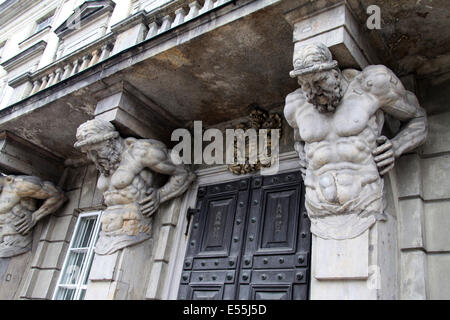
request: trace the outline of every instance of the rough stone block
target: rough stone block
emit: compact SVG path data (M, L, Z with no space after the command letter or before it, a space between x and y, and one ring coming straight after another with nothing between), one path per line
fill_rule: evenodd
M397 177L398 197L420 196L422 193L421 165L419 156L416 154L407 154L399 158L395 166L396 170Z
M449 125L450 121L450 111L442 114L432 115L428 117L429 130L427 139L425 143L422 147L423 154L432 154L442 152L446 152L450 151L450 129Z
M89 281L88 284L86 293L85 298L85 300L113 300L107 298L112 296L113 295L109 293L114 291L115 285L113 282L107 281Z
M426 246L428 252L437 251L450 251L450 200L445 201L433 202L425 203L425 224Z
M162 299L162 290L166 277L168 265L164 262L160 261L161 262L154 262L151 270L150 277L149 285L148 285L145 297L147 299Z
M88 287L86 295L86 299L110 299L119 300L126 299L139 300L144 298L149 273L151 266L151 259L153 242L150 239L135 245L120 250L110 255L95 255L90 274Z
M400 295L400 299L415 300L422 300L426 299L426 254L420 250L415 251L400 252L400 268L401 272Z
M29 252L24 254L10 258L4 259L5 258L0 259L0 300L8 300L17 299L17 293L23 278L26 274L31 256L31 252Z
M36 279L32 293L30 298L37 299L51 299L53 290L56 284L58 278L59 272L58 270L39 270L36 274Z
M428 256L428 277L429 299L435 299L450 300L450 272L449 274L450 266L450 253L444 254L434 254Z
M61 217L56 216L52 217L49 223L47 223L51 225L49 232L43 232L42 236L41 236L40 240L53 241L64 241L69 242L71 238L72 231L76 223L77 217L69 215L59 216Z
M342 240L327 240L314 236L312 250L315 268L313 270L313 275L316 279L321 280L352 279L367 279L369 275L369 231L367 230L357 238Z
M399 234L400 246L401 249L410 248L424 248L424 228L425 230L424 221L424 214L423 201L419 198L412 199L407 199L399 200L400 211L399 220L399 228L400 236Z
M39 245L40 251L38 247L38 253L33 260L32 267L42 269L56 269L60 270L64 261L66 251L67 253L68 244L64 242L50 242L42 241Z
M365 300L375 299L374 295L372 291L376 290L367 290L367 280L357 280L335 281L328 281L318 280L313 277L311 279L311 287L310 300Z
M155 261L162 261L169 262L171 243L171 236L173 233L174 227L172 226L163 226L160 228L158 240L156 244L156 248L154 257Z
M162 205L159 211L159 214L161 214L161 223L164 225L171 225L176 226L180 213L181 198L183 198L183 196L174 199L167 202Z
M119 251L109 255L95 255L94 258L89 276L89 280L93 281L97 281L114 280L116 267L117 263L117 260L119 256Z
M379 221L369 229L369 277L367 281L367 289L379 300L388 300L397 299L398 293L398 283L397 262L398 258L397 231L398 227L396 218L388 215L386 220Z
M425 200L446 199L450 198L450 155L444 155L433 158L422 159L423 185L423 195Z

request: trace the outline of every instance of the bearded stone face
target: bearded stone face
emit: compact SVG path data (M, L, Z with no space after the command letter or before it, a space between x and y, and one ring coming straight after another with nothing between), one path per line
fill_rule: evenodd
M298 81L303 91L308 102L315 106L319 112L323 113L328 112L334 112L340 101L342 96L341 81L341 76L338 70L332 69L333 70L316 72L299 76Z
M84 152L86 152L88 158L93 161L98 170L105 176L111 175L117 168L120 162L120 142L116 139L110 139L96 144L87 146Z

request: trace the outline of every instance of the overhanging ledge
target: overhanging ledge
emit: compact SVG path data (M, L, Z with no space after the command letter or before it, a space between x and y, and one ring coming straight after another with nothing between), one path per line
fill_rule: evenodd
M74 157L78 154L73 145L76 129L79 124L94 116L98 93L104 91L122 81L128 81L133 86L171 114L183 124L206 116L211 123L228 120L245 115L247 106L255 101L255 97L271 106L278 105L296 82L286 77L290 67L290 54L292 50L291 29L278 8L279 0L241 0L224 5L194 19L122 51L66 79L0 111L0 129L11 131L22 137L24 132L31 132L30 141L64 158ZM66 119L64 129L54 120L49 129L41 125L61 117ZM267 59L263 49L269 47L273 52L272 59ZM223 52L229 52L231 56L224 59ZM243 86L247 84L253 86L246 91Z

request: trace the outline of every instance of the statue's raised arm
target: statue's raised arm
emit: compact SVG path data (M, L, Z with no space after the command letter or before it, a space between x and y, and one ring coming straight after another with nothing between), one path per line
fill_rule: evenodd
M397 134L390 140L384 137L378 141L382 144L374 151L375 161L380 164L387 167L381 172L384 174L394 166L394 157L397 158L404 153L414 149L425 141L428 129L426 114L424 109L420 107L419 103L415 95L411 92L405 89L402 83L392 71L383 65L375 65L365 68L357 78L360 86L369 94L373 97L378 100L381 110L402 122L402 126Z
M66 199L62 191L50 182L42 180L35 176L19 176L9 175L0 178L1 193L0 196L0 257L8 257L17 255L25 252L31 250L32 235L31 231L38 221L59 209ZM43 203L39 205L39 199Z

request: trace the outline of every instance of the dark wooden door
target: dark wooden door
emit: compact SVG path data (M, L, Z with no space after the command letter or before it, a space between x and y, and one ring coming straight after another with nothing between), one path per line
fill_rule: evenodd
M198 191L196 208L197 212L192 220L191 232L183 268L179 293L179 299L238 299L249 300L272 299L307 299L308 294L310 238L309 223L304 206L303 189L300 172L292 172L271 176L257 176L232 182L200 187Z

